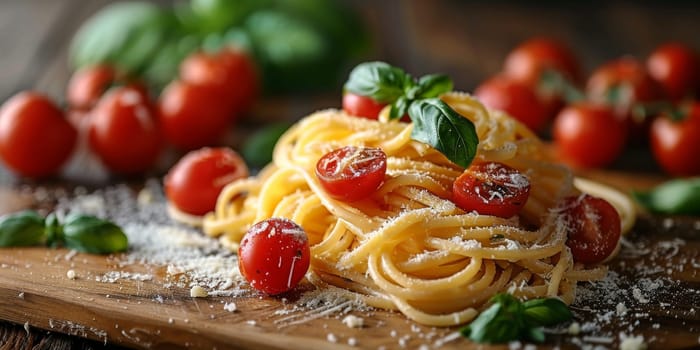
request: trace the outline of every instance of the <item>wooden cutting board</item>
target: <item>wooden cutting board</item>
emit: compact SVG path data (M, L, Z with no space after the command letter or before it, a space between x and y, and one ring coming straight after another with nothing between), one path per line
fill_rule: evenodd
M0 249L0 319L36 328L137 348L249 348L253 349L404 348L426 348L462 349L479 347L455 335L456 328L434 328L417 325L399 314L377 310L370 311L344 310L342 306L326 315L306 310L284 311L294 309L295 301L312 288L308 284L301 287L298 293L280 298L264 297L252 291L234 296L215 296L192 298L188 287L175 285L166 266L135 264L120 265L120 256L102 256L79 254L62 249L32 248ZM700 219L642 217L628 239L628 246L611 265L614 287L582 286L582 293L589 293L585 299L597 305L576 304L572 308L581 327L580 334L568 334L565 329L548 334L548 347L578 348L585 344L617 348L621 341L619 334L642 336L650 348L695 348L700 346ZM599 174L608 182L627 188L647 187L658 180L607 174ZM31 200L10 189L2 193L5 211L31 205ZM348 313L364 319L364 327L351 329L341 321ZM619 306L604 301L617 299L623 300L624 312L620 313ZM116 271L127 278L104 279Z

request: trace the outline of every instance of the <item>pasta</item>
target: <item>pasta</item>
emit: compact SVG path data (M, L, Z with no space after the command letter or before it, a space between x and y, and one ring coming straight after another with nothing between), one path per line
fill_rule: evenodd
M301 225L308 235L312 256L309 280L318 285L335 285L362 295L370 305L387 309L398 309L409 318L426 325L447 326L466 323L474 318L493 295L507 291L519 298L558 297L567 303L573 302L577 282L602 278L606 272L605 266L587 267L575 262L566 243L567 234L556 209L562 198L579 193L576 180L569 169L552 161L541 141L526 127L503 113L488 110L468 94L455 92L442 95L442 100L474 123L480 141L475 162L497 161L519 170L531 180L530 196L519 215L508 219L462 211L450 199L452 182L464 171L432 147L411 139L412 124L386 120L386 111L379 121L349 116L337 110L320 111L301 120L283 135L275 147L273 161L256 176L230 183L219 196L215 211L204 217L202 224L205 233L219 238L223 244L235 251L247 229L256 222L272 217L286 217ZM347 145L379 147L387 154L387 175L381 187L367 199L349 203L334 199L324 192L314 171L318 159L331 150ZM634 211L625 195L617 193L613 203L621 215L624 229L628 230L634 220ZM604 196L612 190L584 181L582 185Z

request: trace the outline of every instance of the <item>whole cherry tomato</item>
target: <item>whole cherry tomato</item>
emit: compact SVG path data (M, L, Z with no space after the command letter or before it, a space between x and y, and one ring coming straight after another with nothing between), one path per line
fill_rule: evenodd
M147 89L143 83L137 80L127 78L119 73L113 66L105 64L89 66L80 69L73 74L68 84L66 94L68 103L72 109L81 110L89 110L95 105L103 94L111 87L115 85L128 85L140 91L144 96L148 96Z
M538 37L527 40L519 45L509 53L504 62L503 72L507 75L517 80L529 83L532 87L540 84L544 72L551 71L560 74L566 79L574 83L578 82L581 77L580 66L573 52L565 45L559 41L551 38L541 37Z
M621 231L621 220L618 213L612 205L603 199L591 196L587 194L566 198L561 207L561 225L567 229L568 233L567 245L571 250L575 262L587 264L596 264L602 262L614 252L620 239Z
M480 214L497 216L507 218L514 216L523 208L529 196L530 190L530 183L528 178L517 170L501 163L493 162L474 164L466 169L464 173L457 178L453 185L453 201L462 209L468 212L475 211Z
M563 161L575 167L592 168L605 166L610 164L620 155L624 148L628 131L625 122L608 107L591 103L578 103L564 108L556 117L553 124L553 138L558 154Z
M244 236L239 247L238 255L239 268L241 273L251 285L254 288L267 294L274 295L286 292L294 288L301 280L308 270L310 263L310 249L307 235L301 227L292 221L284 218L271 218L254 224Z
M316 175L323 187L330 196L336 199L346 201L354 201L368 197L379 188L385 177L387 164L387 156L381 149L364 147L347 146L329 152L319 159L316 166Z
M244 51L232 48L226 48L216 53L198 52L191 54L180 65L180 78L185 82L196 85L206 85L214 87L220 90L226 101L230 102L230 112L229 117L234 118L249 110L252 106L260 92L260 78L255 64L251 57Z
M343 109L347 114L377 120L381 111L387 104L378 102L369 97L349 92L344 92L342 102Z
M28 91L19 93L5 102L0 109L0 155L7 166L15 172L26 177L39 178L56 174L72 153L75 147L77 139L77 131L67 120L63 112L50 100L46 97L37 93Z
M504 111L524 124L533 131L540 131L544 128L550 117L548 109L543 100L539 98L531 86L503 75L499 75L487 80L477 87L474 93L477 98L485 105L489 108Z
M648 71L651 77L657 81L662 88L666 96L672 100L679 100L685 97L694 95L700 86L700 61L697 53L690 48L680 43L670 42L662 45L658 47L651 53L646 62Z
M645 116L635 112L635 107L639 107L646 103L653 102L659 98L659 87L647 72L643 64L634 58L624 57L607 63L596 69L588 80L586 88L588 98L595 103L610 105L616 113L623 117L631 130L633 138L646 138L646 130L647 126Z
M651 126L650 133L651 146L655 159L667 173L678 176L687 176L700 175L700 102L696 101L683 106L682 111L682 118L673 119L668 113L664 113L653 121Z
M159 125L153 109L150 103L144 96L142 92L132 87L116 87L107 92L100 100L91 113L89 129L89 144L104 164L112 171L123 174L134 174L142 172L153 166L160 154L162 147L162 138Z
M202 215L214 210L218 196L223 188L231 182L248 176L248 169L241 157L234 151L228 148L203 148L188 153L173 166L165 177L164 182L164 190L169 201L178 209L186 213L194 215Z

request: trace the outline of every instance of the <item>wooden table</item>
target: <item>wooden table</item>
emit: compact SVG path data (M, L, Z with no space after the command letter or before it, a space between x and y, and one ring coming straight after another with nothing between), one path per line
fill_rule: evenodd
M375 40L374 50L367 58L384 60L400 66L417 75L436 72L446 73L454 79L456 89L470 91L482 80L498 71L507 52L518 42L535 35L551 35L572 44L587 71L608 60L628 53L643 58L658 44L667 40L678 40L700 50L700 41L697 36L700 31L700 5L691 1L648 1L641 4L613 1L591 5L585 1L572 4L545 1L527 4L513 1L484 2L448 1L383 1L360 0L347 2L358 10L366 20ZM58 99L62 99L65 85L70 75L66 55L70 37L85 18L109 1L103 0L3 0L0 4L0 101L19 91L31 88L40 90ZM314 110L339 105L339 88L326 94L311 96L282 96L265 98L255 112L255 121L249 120L239 126L238 135L245 135L262 121L277 120L294 120ZM78 348L103 348L103 344L32 328L27 331L20 325L0 322L0 349L27 348L57 349ZM62 180L38 183L29 183L14 177L0 166L0 214L30 205L17 191L21 188L35 189L46 186L72 186ZM655 171L649 157L642 150L641 161L623 161L616 165L617 169Z

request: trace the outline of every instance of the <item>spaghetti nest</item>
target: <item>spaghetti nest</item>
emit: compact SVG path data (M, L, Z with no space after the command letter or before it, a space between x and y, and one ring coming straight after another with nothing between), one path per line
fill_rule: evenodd
M566 241L566 228L556 209L562 198L578 193L571 170L551 161L540 140L523 125L502 113L488 110L466 93L450 93L442 96L443 101L474 123L480 141L475 162L497 161L519 170L529 178L531 186L529 199L519 215L508 219L462 211L450 200L452 183L464 170L450 161L434 148L411 139L412 124L386 120L385 116L378 121L350 116L335 110L320 111L301 120L283 135L275 147L273 161L256 176L230 183L220 194L215 210L203 219L203 228L207 235L219 237L223 244L235 250L247 229L256 222L272 217L287 217L302 226L308 235L312 254L310 280L318 285L331 284L359 293L370 305L387 309L398 309L408 317L422 324L440 326L463 324L473 319L492 295L507 291L520 298L559 297L567 303L573 302L577 282L602 278L607 270L602 266L588 268L574 262ZM380 188L368 198L350 203L335 200L325 193L315 174L316 163L326 152L349 145L381 148L388 156L386 177ZM631 216L623 213L623 223Z

